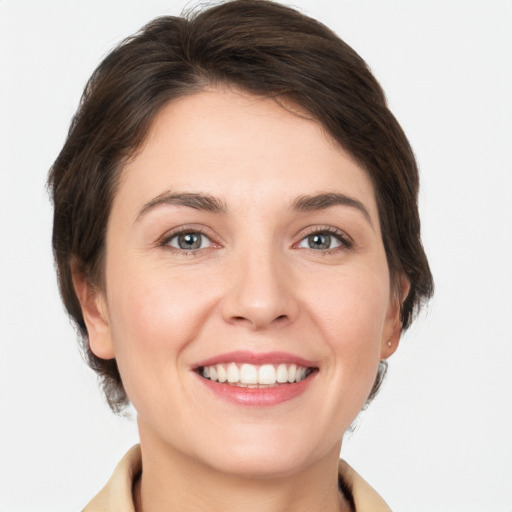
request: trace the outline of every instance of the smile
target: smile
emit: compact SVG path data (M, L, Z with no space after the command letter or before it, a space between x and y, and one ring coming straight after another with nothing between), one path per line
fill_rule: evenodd
M240 406L263 407L274 406L294 399L305 394L315 380L315 376L319 373L319 367L316 361L306 359L294 354L283 352L275 352L255 353L251 351L234 351L227 353L219 354L195 364L191 368L205 388L221 399Z
M197 371L204 378L214 382L223 383L238 387L257 388L262 388L273 387L295 383L299 383L305 379L313 372L314 368L302 366L292 363L268 364L258 365L247 363L241 363L229 362L231 363L215 364L200 367Z

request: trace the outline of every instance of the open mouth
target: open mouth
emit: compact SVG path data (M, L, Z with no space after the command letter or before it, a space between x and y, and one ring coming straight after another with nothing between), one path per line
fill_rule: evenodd
M239 364L233 362L228 363L208 365L209 366L200 366L196 370L199 375L208 380L215 382L227 384L237 387L256 388L264 388L282 386L301 382L317 371L317 368L285 363L256 365L247 363Z

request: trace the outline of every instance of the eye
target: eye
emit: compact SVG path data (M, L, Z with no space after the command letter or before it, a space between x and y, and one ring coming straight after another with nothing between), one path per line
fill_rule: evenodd
M340 233L333 233L326 231L318 231L312 233L305 237L299 242L298 247L303 248L322 251L327 251L335 249L342 246L350 247L351 243Z
M203 249L210 246L212 242L207 236L199 232L190 231L179 233L174 235L167 240L165 244L174 248L186 251L192 251L196 250Z

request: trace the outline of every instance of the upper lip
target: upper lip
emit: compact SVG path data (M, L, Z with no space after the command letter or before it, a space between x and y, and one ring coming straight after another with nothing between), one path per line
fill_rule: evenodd
M201 367L228 363L232 362L240 364L247 363L255 365L274 364L286 363L306 367L315 367L318 365L313 361L309 360L290 353L282 352L267 352L257 353L249 351L234 351L220 354L219 354L201 361L191 367L195 370Z

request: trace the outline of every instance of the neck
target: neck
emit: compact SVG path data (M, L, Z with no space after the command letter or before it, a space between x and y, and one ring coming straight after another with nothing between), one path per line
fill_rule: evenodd
M351 508L340 492L338 485L338 459L340 446L336 446L326 457L288 475L269 478L226 473L206 465L168 445L163 443L149 432L141 430L141 441L143 473L134 487L134 499L137 512L168 512L169 510L223 512L290 512L348 512Z

